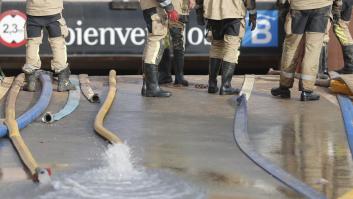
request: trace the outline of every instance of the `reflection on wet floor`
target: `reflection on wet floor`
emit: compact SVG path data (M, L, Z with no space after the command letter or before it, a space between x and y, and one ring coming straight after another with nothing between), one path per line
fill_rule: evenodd
M233 121L235 105L235 98L231 96L209 95L206 89L199 89L194 87L184 88L169 86L165 89L173 91L173 97L168 99L142 98L140 95L141 77L118 77L118 96L107 118L105 125L131 146L136 164L147 169L145 175L133 182L146 181L146 186L165 188L167 194L175 195L180 189L192 194L206 193L208 198L215 199L273 199L296 199L301 197L256 166L241 153L235 144L233 137ZM353 188L353 168L351 156L347 144L339 108L323 98L318 102L300 103L298 93L294 92L292 100L281 100L270 97L269 90L279 82L264 79L257 79L254 91L249 102L249 129L250 137L261 154L316 189L326 194L328 198L335 198ZM126 196L133 197L134 189L127 185L133 181L121 181L115 176L93 176L102 171L101 155L106 149L106 143L93 133L92 122L99 106L82 100L79 108L69 117L50 126L36 122L21 132L39 163L50 163L50 165L67 165L53 170L57 191L32 191L33 184L29 181L23 181L27 176L19 177L9 185L3 177L12 172L4 169L0 173L0 194L6 198L21 198L22 189L27 192L26 198L54 198L56 193L65 198L76 198L79 193L105 198L117 193L112 190L126 191ZM0 140L0 168L22 168L21 163L8 141ZM34 101L35 95L21 92L17 112L24 111ZM100 91L103 99L106 91L106 77L90 78L94 89ZM66 99L67 95L55 93L49 110L59 110ZM207 83L207 77L198 76L186 78L192 83ZM234 86L240 87L244 77L236 77L233 82ZM95 195L98 189L106 190L106 195ZM152 193L151 188L151 194L162 194L157 189ZM25 172L14 171L19 176ZM99 181L107 183L99 186ZM142 194L149 190L142 189ZM76 193L70 196L70 191Z
M306 103L299 102L298 97L299 93L294 91L294 99L288 100L275 99L267 95L272 84L265 82L258 82L256 90L250 103L250 107L257 107L250 110L250 119L249 123L251 126L251 121L257 121L258 125L250 127L251 137L256 144L259 151L264 155L284 168L289 172L321 192L326 194L327 198L336 198L353 189L353 168L351 155L348 147L344 128L339 108L324 98L321 99L319 103L312 102ZM263 114L267 110L268 114Z

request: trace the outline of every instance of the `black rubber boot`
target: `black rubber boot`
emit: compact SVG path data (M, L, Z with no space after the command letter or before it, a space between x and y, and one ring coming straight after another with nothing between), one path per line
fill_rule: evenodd
M329 79L328 68L328 52L327 45L324 45L322 48L320 56L319 69L318 75L318 79Z
M144 76L143 79L143 85L141 90L141 94L142 96L146 96L146 88L147 90L146 86L146 82Z
M320 95L316 94L312 91L302 91L301 96L301 101L313 101L318 100L320 99Z
M158 81L158 72L157 65L149 64L145 64L144 67L144 75L146 88L145 91L145 95L142 96L149 97L169 97L172 95L171 92L160 89ZM144 90L142 87L142 91Z
M66 68L59 72L58 75L58 86L57 90L58 92L62 92L71 90L75 90L75 86L70 82L69 78L71 74L70 68L68 67L66 67Z
M216 93L218 92L217 81L217 77L222 64L222 60L220 59L214 58L210 58L209 63L209 74L208 89L208 93Z
M26 83L23 88L23 90L31 92L35 92L36 90L36 86L37 78L36 71L31 72L33 73L23 72L25 73L25 77Z
M235 88L234 89L231 85L232 77L233 77L236 64L235 63L231 63L224 61L223 60L222 73L222 83L220 89L220 95L230 95L239 94L240 90L241 89Z
M158 69L159 74L158 77L159 84L165 84L172 83L173 81L172 77L171 72L172 63L170 55L170 49L168 48L166 48L163 53L162 59L161 60Z
M182 50L175 50L174 48L174 55L175 73L175 80L174 84L177 85L187 86L189 85L188 81L184 79L184 51Z
M342 46L343 55L344 59L344 68L341 68L343 69L337 71L338 73L345 74L353 74L353 45L348 45L350 46Z
M291 94L289 88L281 86L280 87L272 88L271 90L271 94L274 96L278 96L282 98L290 98L291 96Z

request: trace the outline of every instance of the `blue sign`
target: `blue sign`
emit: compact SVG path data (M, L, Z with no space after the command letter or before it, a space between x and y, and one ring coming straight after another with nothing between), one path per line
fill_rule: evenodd
M257 26L255 30L251 32L251 28L248 25L249 18L247 16L246 21L246 31L242 44L243 47L278 47L278 12L277 10L259 10L258 13Z

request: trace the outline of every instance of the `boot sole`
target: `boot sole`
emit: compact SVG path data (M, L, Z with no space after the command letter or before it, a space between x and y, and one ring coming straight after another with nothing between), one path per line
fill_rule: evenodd
M165 98L173 96L171 94L169 95L159 95L161 96L151 94L147 94L143 96L146 97L154 97Z
M218 88L214 90L212 90L208 89L208 93L213 94L217 93L219 89Z
M303 102L310 101L316 101L320 100L320 97L316 99L309 99L301 97L301 99L299 99Z
M291 94L290 93L288 94L278 94L274 93L271 91L272 96L279 97L283 99L287 99L291 98Z

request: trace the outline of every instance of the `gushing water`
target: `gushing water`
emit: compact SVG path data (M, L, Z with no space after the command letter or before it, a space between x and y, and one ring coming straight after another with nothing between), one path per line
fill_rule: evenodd
M82 198L103 199L127 199L131 198L138 199L191 199L206 198L205 193L200 189L184 181L178 177L167 172L136 167L132 159L129 147L124 144L118 144L109 147L107 151L103 155L103 166L95 169L77 173L69 176L62 176L53 182L54 191L49 192L39 197L42 199L78 199Z

